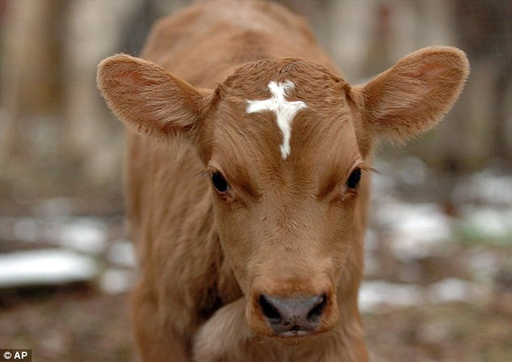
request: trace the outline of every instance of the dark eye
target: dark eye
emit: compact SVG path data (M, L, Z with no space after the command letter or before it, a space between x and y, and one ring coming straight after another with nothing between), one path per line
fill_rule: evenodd
M356 189L361 179L361 170L359 167L352 172L347 181L347 188L350 189Z
M229 185L222 174L219 172L214 172L211 176L211 178L213 185L217 191L217 192L222 193L226 193L229 189Z

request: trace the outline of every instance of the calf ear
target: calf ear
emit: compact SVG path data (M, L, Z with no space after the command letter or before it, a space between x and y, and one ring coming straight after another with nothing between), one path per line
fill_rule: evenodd
M204 96L196 88L184 81L169 74L166 70L151 62L142 59L120 54L105 59L98 65L97 81L98 87L106 101L117 117L121 120L132 130L141 135L164 139L169 137L183 135L195 137L204 102Z
M469 64L464 52L452 47L431 47L422 49L411 54L402 59L393 67L379 75L360 89L363 95L365 120L367 127L375 134L385 135L394 140L401 141L426 131L434 126L450 108L459 96L469 72Z

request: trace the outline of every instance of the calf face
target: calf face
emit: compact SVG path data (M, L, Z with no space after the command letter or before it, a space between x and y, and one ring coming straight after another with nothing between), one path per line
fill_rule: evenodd
M340 309L350 293L356 300L363 261L350 259L351 249L362 248L365 214L363 199L367 198L369 155L373 140L379 136L401 141L426 131L436 123L455 101L468 74L468 63L463 53L453 48L436 46L413 53L365 85L352 87L340 77L322 66L298 59L262 60L244 64L214 90L198 89L150 62L125 55L115 55L99 65L98 83L103 95L114 112L131 130L157 142L179 137L195 146L211 182L221 245L246 299L246 318L249 325L258 334L284 338L301 337L328 331L340 322Z

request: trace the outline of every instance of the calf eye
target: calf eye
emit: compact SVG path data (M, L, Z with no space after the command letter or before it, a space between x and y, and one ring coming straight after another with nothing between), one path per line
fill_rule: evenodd
M347 181L347 188L350 189L356 189L361 179L361 170L359 167L352 172Z
M229 189L229 185L222 174L219 171L212 173L211 178L213 185L217 191L217 192L222 193L226 193Z

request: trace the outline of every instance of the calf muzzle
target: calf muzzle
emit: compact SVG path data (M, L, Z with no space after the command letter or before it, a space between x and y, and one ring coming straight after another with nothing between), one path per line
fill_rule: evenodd
M263 314L276 336L288 337L299 336L305 336L314 333L318 328L322 315L327 304L327 295L325 294L314 296L302 296L294 298L285 297L269 296L263 294L259 296L259 305Z

